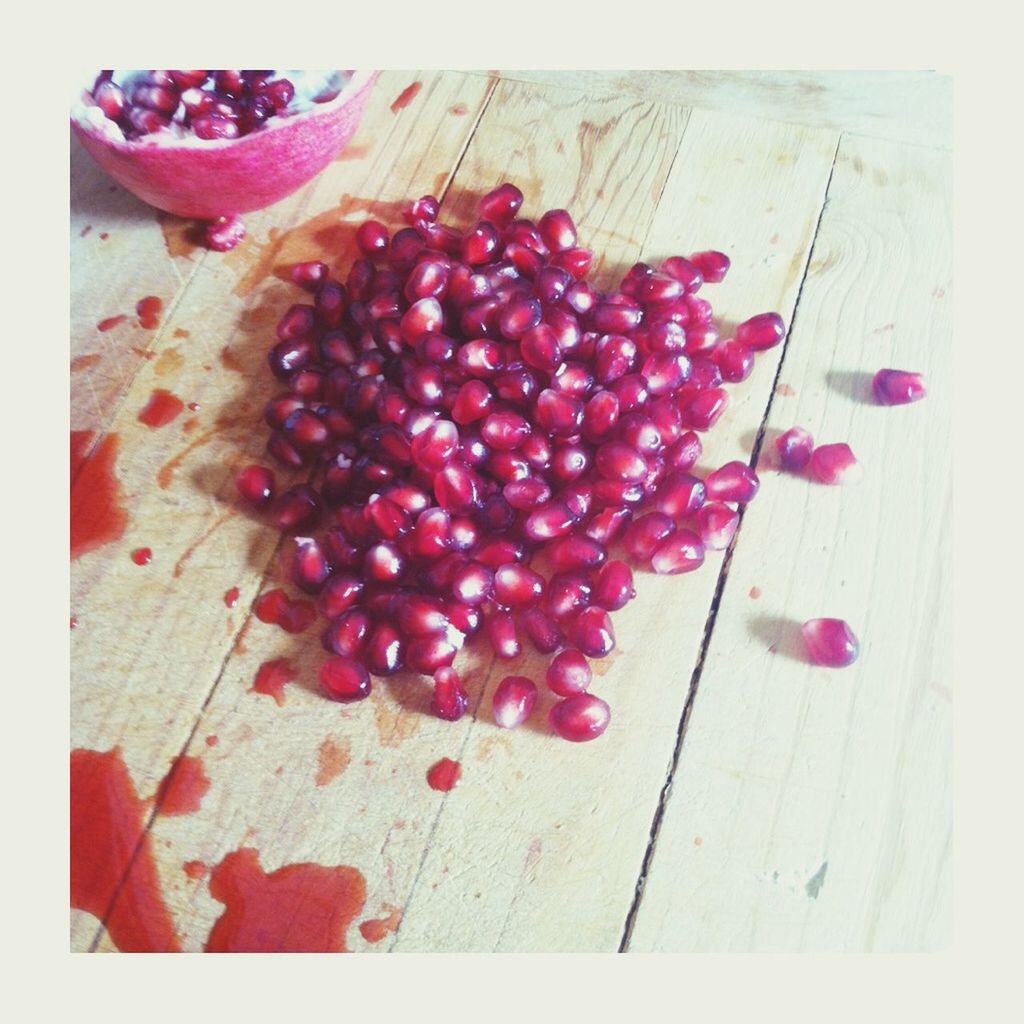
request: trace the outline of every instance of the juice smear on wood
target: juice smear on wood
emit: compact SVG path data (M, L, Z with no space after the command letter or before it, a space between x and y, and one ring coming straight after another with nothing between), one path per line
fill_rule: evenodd
M146 405L138 415L138 419L152 429L160 428L170 423L180 415L184 408L184 403L176 396L164 389L154 389Z
M121 503L122 497L119 484L114 474L119 442L116 433L107 434L90 455L89 450L94 434L86 431L70 431L71 464L70 524L70 553L73 560L90 551L119 539L124 533L128 523L128 516Z
M201 759L191 755L182 755L175 759L170 770L161 783L157 791L156 798L160 814L171 816L193 813L199 809L203 798L209 789L211 784L205 773Z

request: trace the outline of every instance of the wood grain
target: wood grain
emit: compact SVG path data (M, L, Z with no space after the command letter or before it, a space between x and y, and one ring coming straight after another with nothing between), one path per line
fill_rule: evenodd
M675 779L629 945L629 950L931 950L949 941L951 812L950 765L950 373L951 369L949 165L944 155L914 147L847 137L842 144L770 417L767 445L758 466L764 486L743 519ZM770 440L795 423L810 429L819 442L848 441L867 469L857 487L831 488L773 470ZM798 635L799 622L822 615L847 618L863 643L859 662L843 672L808 666ZM890 409L873 405L869 378L882 366L923 371L931 391L923 403Z

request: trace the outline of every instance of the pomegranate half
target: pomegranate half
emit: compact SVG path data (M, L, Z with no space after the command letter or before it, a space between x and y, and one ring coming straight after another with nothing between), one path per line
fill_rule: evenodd
M71 125L85 149L101 168L134 195L158 209L183 217L209 220L264 208L295 192L328 165L347 144L358 127L369 93L380 72L357 70L336 98L293 115L272 118L258 131L236 139L175 138L159 132L133 141L111 138L99 126L72 116Z

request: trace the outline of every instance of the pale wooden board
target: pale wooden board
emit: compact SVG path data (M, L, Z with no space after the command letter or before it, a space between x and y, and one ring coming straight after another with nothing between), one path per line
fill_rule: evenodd
M72 635L72 745L102 750L120 744L138 790L147 795L183 747L232 647L276 546L274 532L238 513L232 477L241 464L263 458L262 404L277 389L264 360L279 315L303 294L271 275L274 268L320 255L326 249L346 267L353 257L354 223L378 209L394 211L409 197L445 188L493 86L477 76L406 73L381 75L362 124L346 152L303 193L269 211L249 216L250 238L231 254L205 260L156 339L158 358L141 366L111 426L122 442L117 470L132 523L121 541L88 554L72 565L72 611L80 623ZM154 432L136 418L156 385L201 405L195 431L185 432L186 415ZM89 948L98 925L92 915L74 913L72 948ZM393 114L389 104L413 79L423 80L423 88L408 108ZM154 551L150 566L135 566L128 554L143 544ZM246 374L226 370L218 355L228 344ZM222 595L234 585L242 592L233 611L226 609ZM180 458L177 469L159 486L158 471ZM176 327L191 331L188 340L173 337ZM164 246L153 218L148 229Z
M946 148L952 148L953 77L929 71L864 71L572 70L530 70L499 71L501 77L585 90L592 95L610 94L639 96L643 98L851 132L892 140Z
M774 398L762 464L770 460L770 439L795 423L810 429L819 441L848 441L866 468L865 480L855 488L829 488L764 468L761 492L743 522L629 946L629 950L933 950L949 942L951 909L950 426L951 413L950 168L946 153L847 137L840 152L780 380L795 393ZM807 665L797 633L799 622L822 614L846 618L860 637L863 651L856 665L840 672ZM922 403L889 409L872 405L867 382L882 366L923 371L931 392Z

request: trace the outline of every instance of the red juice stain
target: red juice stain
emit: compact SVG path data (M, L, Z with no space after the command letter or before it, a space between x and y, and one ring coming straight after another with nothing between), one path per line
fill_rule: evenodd
M220 356L220 361L225 368L232 371L240 373L244 373L244 367L230 347L225 346L221 351Z
M138 419L153 429L162 427L173 421L184 410L184 403L176 396L164 389L155 389L146 405L138 415Z
M138 797L118 747L105 753L77 748L71 754L70 905L102 919L113 942L122 952L180 952L181 946L159 887L159 882L149 837L143 832L148 803Z
M422 87L422 81L415 81L405 88L392 103L390 107L391 111L396 114L401 110L407 107L419 92Z
M205 738L205 742L208 747L214 747L218 744L219 740L218 736L214 734L210 734Z
M84 237L90 233L92 229L92 225L87 223L81 230L78 237Z
M315 621L317 615L316 606L312 602L301 599L292 601L282 589L276 588L261 595L254 604L254 611L257 618L264 623L278 625L287 632L294 634L301 633Z
M193 880L199 880L205 877L209 871L209 867L204 862L197 860L191 860L183 863L183 870L188 877Z
M205 773L201 759L190 755L181 755L173 761L171 767L157 789L156 796L159 813L163 815L175 816L193 813L199 810L203 798L210 788L211 783Z
M105 333L127 320L127 316L123 315L117 315L99 321L96 326L98 331Z
M372 943L380 942L390 934L397 932L401 919L401 909L385 903L384 908L388 913L386 917L364 921L359 924L359 930L365 941Z
M85 370L99 363L102 359L102 355L98 353L87 353L79 356L73 359L70 364L70 372L74 374Z
M456 116L464 116L468 113L468 109L466 105L462 103L459 103L449 108L449 113Z
M136 312L139 318L139 325L145 329L152 330L159 326L159 315L163 307L163 303L161 299L155 296L146 296L136 304Z
M365 880L358 870L348 866L328 867L310 863L290 864L268 874L260 866L258 850L242 848L227 855L212 871L209 882L210 895L226 906L224 912L213 925L205 946L205 952L347 952L346 939L348 929L363 908L366 894Z
M155 358L156 353L150 350L137 346L132 346L131 349L135 354L144 359L151 360Z
M462 772L460 763L447 758L442 758L427 771L427 781L432 789L444 792L448 792L458 785Z
M71 615L70 620L70 629L73 630L77 628L78 622L77 617Z
M88 552L119 539L124 533L128 523L128 516L122 505L120 486L114 473L118 449L118 437L116 433L107 434L90 454L89 449L93 436L91 432L71 431L71 464L72 480L70 496L70 555L73 560Z
M149 547L144 547L133 550L131 554L131 559L136 565L143 566L148 565L152 558L152 551Z
M761 595L762 592L760 588L756 586L750 587L749 595L751 599L758 599Z
M239 589L236 585L224 593L224 602L227 608L233 608L237 601L240 593Z
M108 239L110 237L108 232L102 232L99 234L99 238L104 241Z
M190 336L190 332L188 330L181 327L176 327L173 332L173 338L186 338Z
M284 686L296 678L297 671L288 659L282 658L266 662L260 665L250 692L254 692L272 696L278 706L283 706L285 702L284 695Z
M188 402L187 405L188 410L192 412L197 412L201 409L199 403L195 402Z

